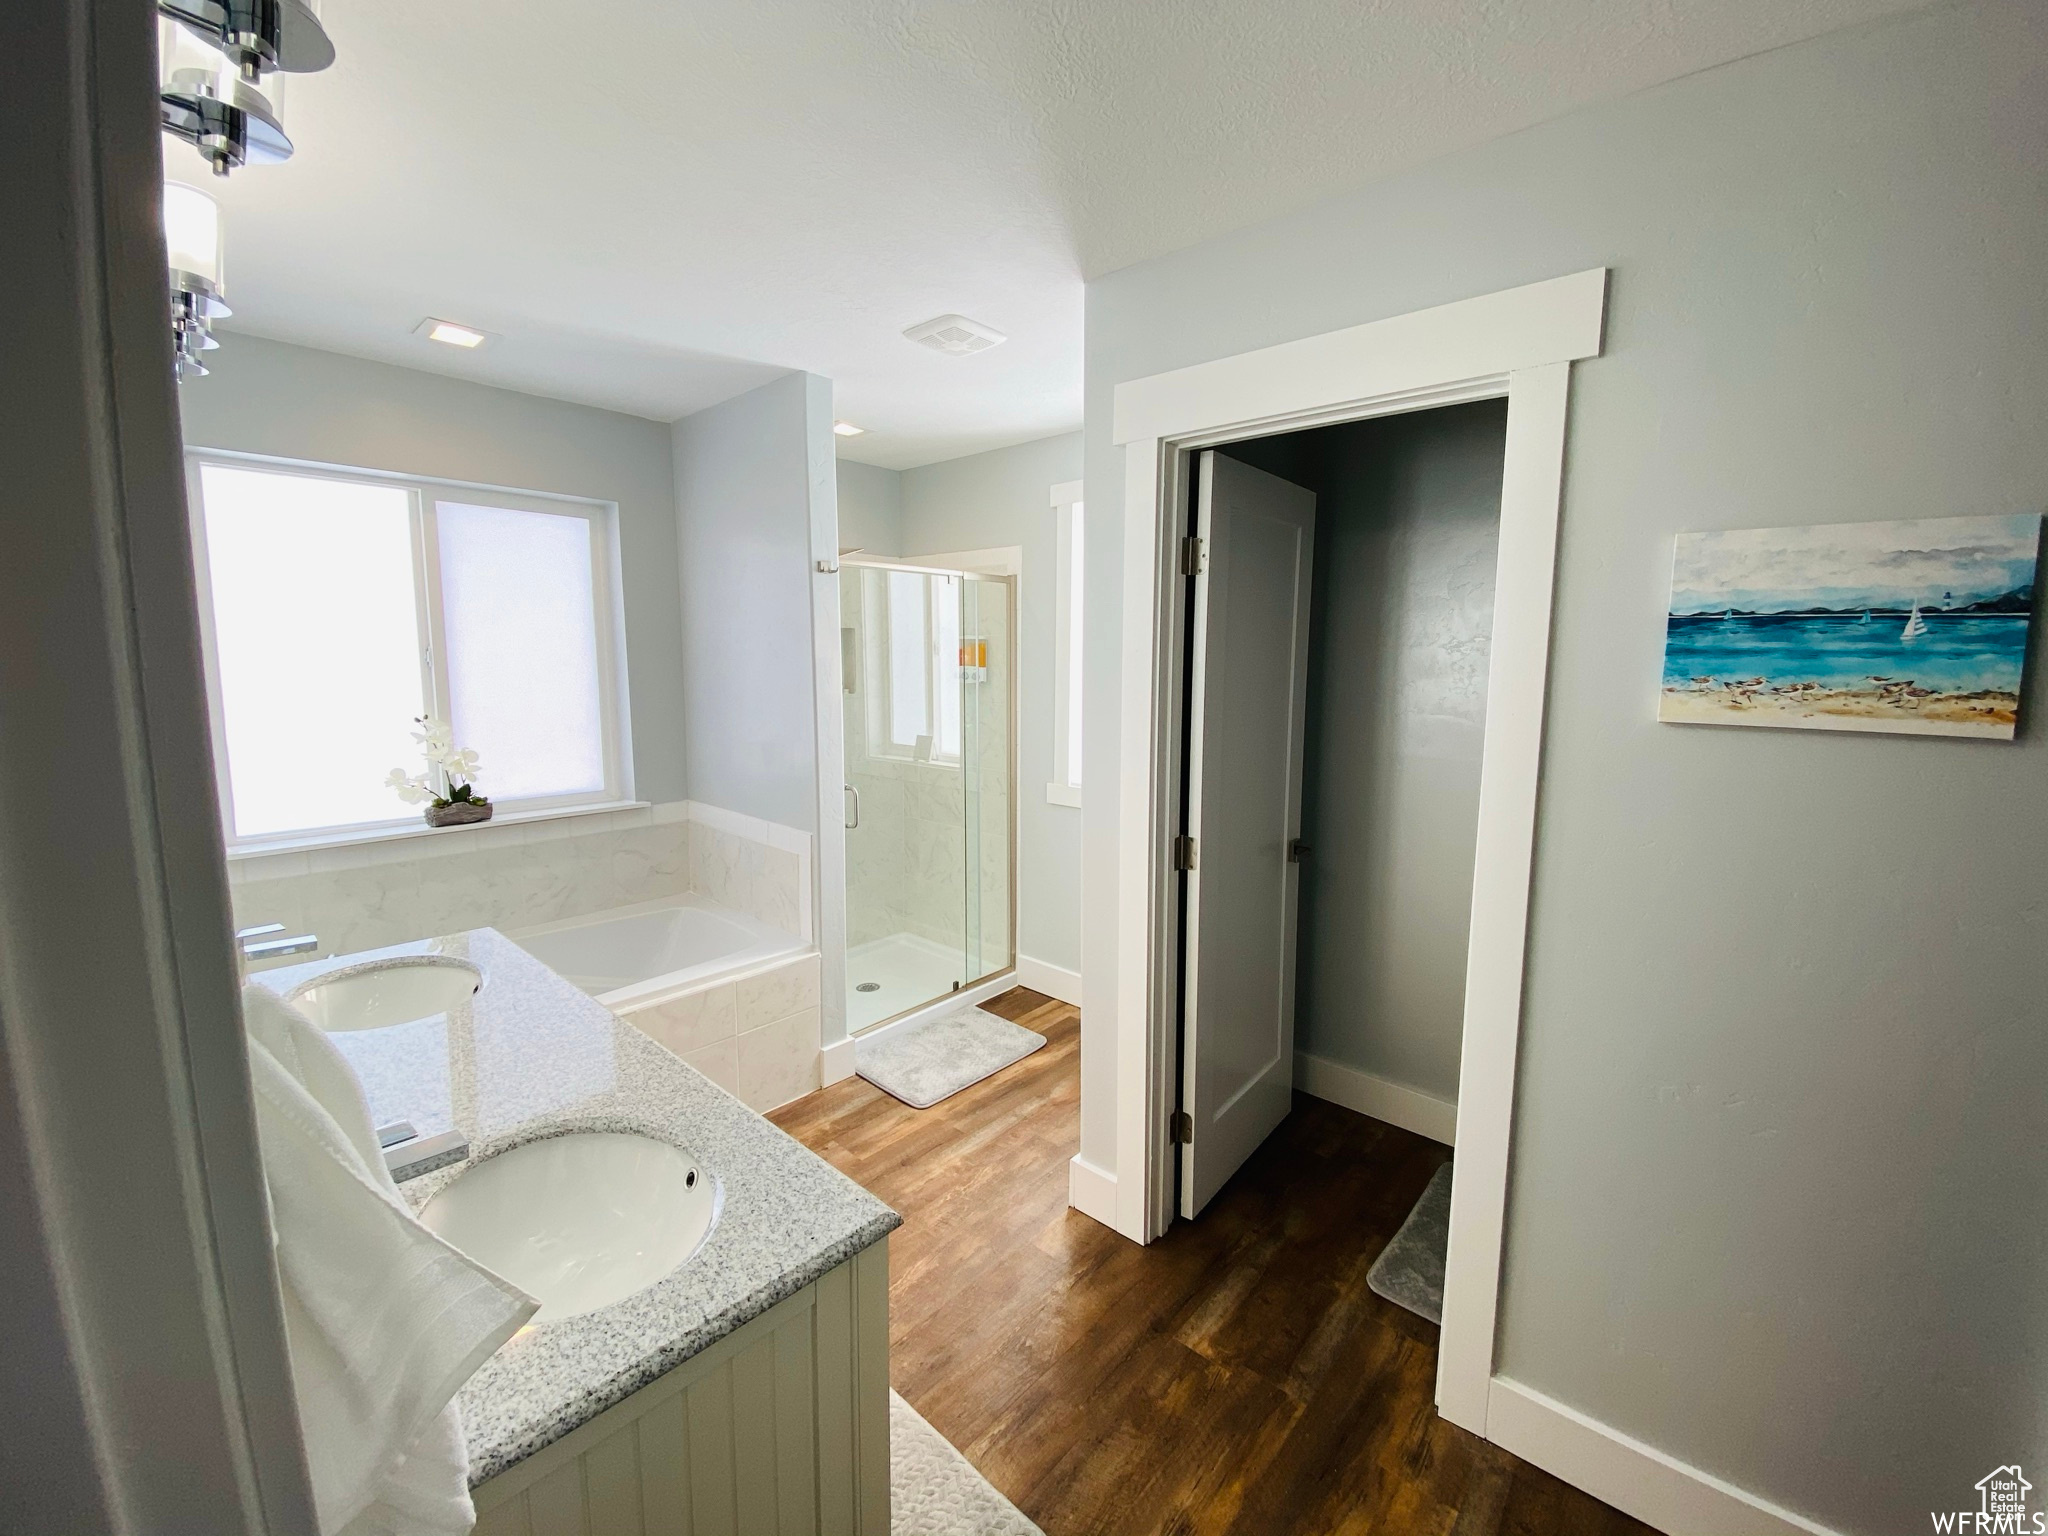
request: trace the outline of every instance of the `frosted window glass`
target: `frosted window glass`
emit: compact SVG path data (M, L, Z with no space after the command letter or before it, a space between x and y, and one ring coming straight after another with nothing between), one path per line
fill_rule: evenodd
M519 799L596 792L606 784L590 522L581 517L453 502L436 502L446 675L456 741L480 754L479 791L494 799Z
M910 747L929 732L927 703L930 669L926 622L925 577L914 573L890 570L887 574L887 621L889 680L889 734L892 745Z
M390 769L413 763L412 720L424 711L410 497L405 489L207 464L200 473L223 721L232 785L232 821L239 838L416 816L383 783Z
M932 656L935 704L934 755L951 760L959 759L961 748L961 672L959 660L962 584L956 577L933 578L931 593L933 616L933 643Z

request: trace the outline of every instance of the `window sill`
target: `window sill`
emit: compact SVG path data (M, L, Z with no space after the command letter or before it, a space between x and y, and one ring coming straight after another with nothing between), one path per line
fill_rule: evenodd
M1082 792L1079 786L1056 783L1049 783L1046 788L1046 800L1051 804L1080 809L1082 805Z
M493 829L522 826L568 818L649 810L652 803L634 800L607 802L494 814L490 821L436 828L423 823L390 824L302 837L281 837L230 844L226 851L230 862L266 856L413 839L458 836L489 836Z

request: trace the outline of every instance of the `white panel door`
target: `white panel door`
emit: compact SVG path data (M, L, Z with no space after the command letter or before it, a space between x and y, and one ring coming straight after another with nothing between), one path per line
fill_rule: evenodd
M1315 497L1303 488L1210 451L1200 455L1196 529L1203 550L1193 592L1187 804L1195 860L1187 882L1182 1106L1192 1119L1191 1138L1181 1146L1181 1214L1193 1217L1291 1109L1299 864L1290 861L1290 846L1300 833Z

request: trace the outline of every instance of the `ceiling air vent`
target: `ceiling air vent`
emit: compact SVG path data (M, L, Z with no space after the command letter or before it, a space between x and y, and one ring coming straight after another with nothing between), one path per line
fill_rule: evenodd
M907 328L903 333L907 339L947 355L964 356L993 348L1008 339L1004 333L958 314L946 314Z

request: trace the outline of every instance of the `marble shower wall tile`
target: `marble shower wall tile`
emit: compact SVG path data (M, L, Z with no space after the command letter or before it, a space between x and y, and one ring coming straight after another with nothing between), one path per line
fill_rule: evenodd
M846 833L847 881L847 918L849 943L858 944L905 930L902 910L906 787L899 777L855 770L848 777L860 795L859 826Z

